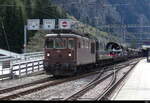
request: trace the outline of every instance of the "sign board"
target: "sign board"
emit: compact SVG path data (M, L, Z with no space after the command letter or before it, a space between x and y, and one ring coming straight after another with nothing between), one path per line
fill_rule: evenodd
M59 19L59 29L71 29L71 25L72 23L70 19Z
M39 30L40 28L40 19L28 19L27 22L27 29L30 30Z
M44 30L48 30L55 29L55 19L43 19L43 28Z

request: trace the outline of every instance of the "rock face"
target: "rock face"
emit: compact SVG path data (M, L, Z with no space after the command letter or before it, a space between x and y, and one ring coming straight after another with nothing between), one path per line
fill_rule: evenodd
M52 0L52 2L59 5L63 8L71 15L72 15L82 22L87 23L93 26L98 27L101 25L106 24L139 24L141 25L150 24L150 0ZM131 29L126 29L126 31L131 32L138 32L140 31L138 27L137 29L129 28ZM150 36L146 34L141 36L144 37L142 38L146 37L146 38ZM149 32L147 28L146 30L145 28L141 30L143 30L147 32ZM141 35L136 35L137 39ZM117 33L119 34L117 35L123 35L121 34ZM105 31L108 29L104 29ZM112 31L116 31L118 30L114 30Z

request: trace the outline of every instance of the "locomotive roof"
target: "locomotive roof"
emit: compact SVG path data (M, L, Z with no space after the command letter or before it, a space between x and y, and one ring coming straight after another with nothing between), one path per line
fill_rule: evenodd
M68 37L68 36L71 37L81 37L81 36L73 34L62 34L64 33L58 34L53 34L55 33L51 34L46 34L46 37L55 37L61 35L59 36Z
M80 36L81 35L71 34L48 34L44 37L60 37L58 36L65 37L71 37L82 38L80 37L84 38L88 39L88 38Z
M50 31L52 32L50 33L59 34L63 33L66 34L74 34L82 36L85 36L85 33L81 33L81 32L70 29L54 29Z
M51 34L73 34L78 35L84 37L86 37L92 39L96 39L96 37L88 33L85 33L74 30L70 29L53 29L52 31L51 29Z

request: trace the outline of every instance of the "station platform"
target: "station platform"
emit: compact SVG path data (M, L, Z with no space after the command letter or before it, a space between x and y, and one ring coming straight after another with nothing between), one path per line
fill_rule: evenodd
M148 63L146 59L142 59L135 67L128 76L123 85L118 88L117 87L117 91L111 99L112 100L150 100L150 62Z

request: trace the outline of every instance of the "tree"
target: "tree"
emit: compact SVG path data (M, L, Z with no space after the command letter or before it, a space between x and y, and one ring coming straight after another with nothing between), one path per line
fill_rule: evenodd
M44 0L44 3L43 0L0 0L0 5L1 3L0 10L0 40L0 48L7 49L9 49L6 42L7 40L11 51L18 52L22 52L23 46L23 41L24 35L23 37L24 30L24 26L26 23L27 19L31 19L34 18L38 19L53 18L53 19L60 18L64 18L66 17L66 13L63 10L52 4L51 4L50 0ZM34 32L29 32L28 39L28 40L33 36L34 36L36 32L32 31ZM4 26L4 30L2 27L2 22Z

